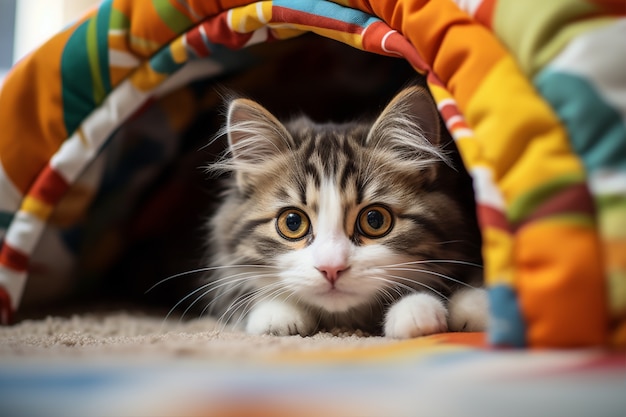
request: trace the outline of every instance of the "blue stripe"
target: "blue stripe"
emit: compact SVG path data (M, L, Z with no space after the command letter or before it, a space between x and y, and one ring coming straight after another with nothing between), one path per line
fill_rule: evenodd
M513 288L505 285L497 285L489 288L488 294L490 313L490 320L488 336L490 345L513 347L522 347L526 346L526 328L519 305L518 297Z
M208 37L208 35L203 31L199 31L200 34L204 44L207 49L211 55L213 54L215 50L215 46L210 40Z
M536 86L545 99L550 103L567 129L574 150L582 159L587 170L591 172L603 168L610 168L626 170L626 128L620 114L607 103L590 82L580 76L559 72L548 68L537 75L534 81Z
M276 7L281 7L310 14L341 21L359 26L364 28L381 19L355 9L342 6L328 1L292 0L275 0L271 4Z
M153 70L161 74L172 74L182 67L186 63L177 63L174 59L171 52L171 45L167 47L162 49L153 56L150 60L150 65Z

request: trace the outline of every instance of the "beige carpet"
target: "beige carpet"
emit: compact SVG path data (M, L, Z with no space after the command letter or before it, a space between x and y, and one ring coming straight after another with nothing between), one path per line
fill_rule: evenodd
M162 320L164 316L118 310L96 313L88 313L65 316L51 316L41 319L26 319L12 326L0 328L0 361L16 357L69 356L76 357L140 355L144 357L149 356L177 357L186 356L214 359L249 359L286 353L328 349L352 349L394 343L382 337L370 337L338 330L320 333L305 338L298 336L284 337L247 335L242 332L223 328L212 319L199 319L181 322L177 319Z
M291 416L364 417L458 416L473 417L500 416L622 416L625 409L623 356L589 350L573 351L476 350L435 343L431 337L400 342L380 337L369 337L338 331L317 334L311 337L250 336L231 330L221 330L214 320L163 321L164 314L89 308L78 314L62 314L36 319L26 319L13 326L0 328L0 416L21 417L142 417L146 416L261 417Z

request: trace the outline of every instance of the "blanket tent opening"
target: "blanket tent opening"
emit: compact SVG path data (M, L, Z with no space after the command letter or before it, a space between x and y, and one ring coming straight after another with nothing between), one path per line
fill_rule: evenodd
M215 189L201 168L224 149L223 141L205 147L223 121L222 97L229 89L257 100L283 118L302 112L317 120L346 121L378 110L404 85L417 80L428 87L474 186L475 210L480 224L490 305L489 343L496 346L560 347L626 345L626 77L620 52L626 50L626 12L621 1L597 0L560 1L550 5L509 0L385 0L201 1L153 1L106 0L13 67L0 91L0 302L2 323L9 324L22 305L42 305L69 292L86 293L107 280L111 291L128 282L139 293L160 278L199 265L198 241L203 231L197 227L207 205L215 204Z

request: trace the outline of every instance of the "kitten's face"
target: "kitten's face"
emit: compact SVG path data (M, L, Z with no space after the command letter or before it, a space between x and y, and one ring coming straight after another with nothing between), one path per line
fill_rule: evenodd
M237 182L229 192L226 203L213 221L216 245L224 249L217 255L220 263L259 264L273 267L245 283L255 289L274 288L268 294L280 296L333 313L343 312L359 306L392 300L412 291L430 287L436 290L446 289L445 265L437 261L460 259L452 243L465 234L460 212L453 198L435 187L446 162L438 146L438 118L430 99L417 89L409 89L397 97L373 124L319 125L300 119L284 126L257 104L241 99L231 105L229 116L229 135L233 159L229 162L236 173Z

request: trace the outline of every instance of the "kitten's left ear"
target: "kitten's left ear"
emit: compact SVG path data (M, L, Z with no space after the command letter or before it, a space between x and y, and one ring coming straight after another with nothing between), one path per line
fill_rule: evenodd
M396 157L395 168L424 172L424 179L435 180L438 169L442 162L450 165L449 159L441 146L439 113L435 104L427 91L423 87L413 86L402 90L386 107L371 128L367 138L367 145L375 148L389 150L395 153Z
M368 140L380 139L379 136L384 136L390 127L397 126L398 121L402 125L412 124L418 127L420 132L434 145L438 144L441 131L439 120L439 114L435 103L426 89L422 87L412 86L405 89L398 93L385 108L372 127L369 135Z
M408 128L411 133L418 133L434 145L439 144L440 136L440 127L439 114L436 105L425 88L417 86L413 86L405 89L396 95L383 111L372 127L368 137L368 142L377 141L386 138L394 127Z

